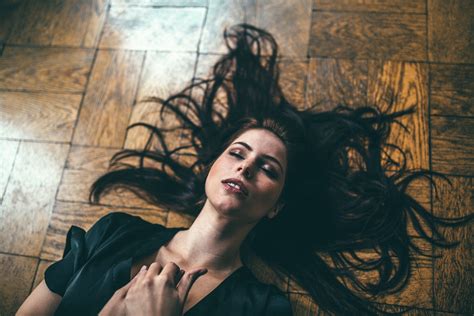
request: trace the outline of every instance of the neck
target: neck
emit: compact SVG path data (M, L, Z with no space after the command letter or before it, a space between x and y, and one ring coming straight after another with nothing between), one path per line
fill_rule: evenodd
M224 216L216 211L207 200L205 205L191 226L187 230L179 231L166 247L184 262L188 263L194 267L204 267L211 271L221 271L234 270L242 265L240 250L241 246L247 235L256 223L244 223L236 221L236 219Z

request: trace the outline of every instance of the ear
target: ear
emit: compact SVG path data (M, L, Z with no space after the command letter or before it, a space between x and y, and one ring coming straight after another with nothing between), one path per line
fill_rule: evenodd
M284 206L285 204L282 202L278 202L278 203L273 211L272 211L266 216L270 219L274 218L280 211Z

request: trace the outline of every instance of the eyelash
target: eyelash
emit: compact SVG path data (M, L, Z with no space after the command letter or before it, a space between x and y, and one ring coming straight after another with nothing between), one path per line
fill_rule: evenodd
M278 177L277 176L275 172L267 169L261 168L263 170L271 177L274 178ZM243 156L235 152L229 152L230 155L233 156L237 157L241 159L243 159Z

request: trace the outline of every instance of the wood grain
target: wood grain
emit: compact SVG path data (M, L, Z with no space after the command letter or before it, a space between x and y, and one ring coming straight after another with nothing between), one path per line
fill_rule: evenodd
M422 0L394 0L390 1L378 0L314 0L313 10L347 11L360 12L373 12L396 13L412 13L425 14L426 10L426 1Z
M202 38L200 42L199 51L201 53L226 53L227 51L223 37L224 30L229 28L234 25L240 23L247 23L255 25L257 24L256 1L252 0L231 0L223 2L218 0L209 0L206 22L202 31Z
M24 1L19 3L11 5L7 4L0 4L0 47L5 43L9 36L13 25L13 22L15 18L21 10L19 7L20 5L24 5Z
M104 29L100 45L101 48L114 48L140 50L183 51L196 52L200 34L200 29L204 20L205 8L162 8L124 7L111 7Z
M166 225L168 227L182 227L189 228L192 224L194 221L195 217L190 215L177 212L170 210L168 214Z
M431 116L431 123L432 157L432 166L433 170L451 174L464 175L473 175L474 173L474 119L470 118Z
M87 170L105 172L109 166L109 162L111 158L118 150L105 148L95 147L76 146L72 146L66 162L66 169Z
M36 272L33 283L32 290L33 291L44 279L44 274L45 270L54 262L47 260L39 260L38 266Z
M289 293L288 296L292 306L293 315L298 316L306 316L319 315L319 308L312 298L308 295L296 293Z
M474 276L472 272L474 271L474 240L473 242L474 231L472 223L462 227L452 228L442 228L441 231L448 241L460 241L459 247L452 249L436 249L435 254L443 256L439 259L435 259L434 281L434 288L435 308L441 310L470 314L474 313L474 303L471 298L474 297ZM439 196L434 201L434 214L443 217L458 217L473 214L474 196L474 182L472 178L460 177L449 177L453 184L452 188L446 181L437 181Z
M94 51L90 49L56 48L32 48L14 47L6 46L0 59L0 89L6 89L60 92L83 92L93 59Z
M5 138L11 138L27 140L41 140L48 141L69 142L72 136L73 130L81 100L81 95L63 94L39 93L7 92L0 92L0 115L2 118L0 121L0 137Z
M356 58L390 59L397 60L426 60L426 20L423 15L399 14L347 13L314 11L312 17L311 36L309 52L310 56L315 57Z
M94 181L105 172L97 171L65 169L60 187L58 192L57 199L61 201L89 203L89 190ZM127 207L151 209L155 209L158 207L139 198L127 189L118 188L101 197L100 204L103 205L122 207Z
M50 46L96 47L98 43L101 30L105 19L108 0L72 1L62 1L58 0L50 1L36 1L25 1L14 20L11 35L8 40L8 44L32 44Z
M175 115L168 110L164 112L163 121L160 117L161 104L147 102L143 102L146 97L158 97L164 99L179 92L191 83L197 57L195 53L175 53L149 52L146 57L137 96L138 103L134 106L129 125L140 122L146 123L163 128L179 127L180 125ZM143 149L149 137L150 131L143 127L135 127L127 131L125 143L125 148L136 149ZM166 138L170 145L178 146L181 133L178 129L178 131L166 133ZM161 146L157 140L152 143L153 148L161 148Z
M19 142L16 141L0 140L0 148L3 150L0 150L0 205L3 200L4 195L13 167L16 156L18 150Z
M426 64L406 62L404 63L388 61L384 62L380 61L369 61L368 100L368 105L376 105L384 111L393 112L407 109L413 106L416 106L416 113L396 119L408 128L408 132L403 129L399 124L392 124L390 135L388 139L388 143L393 143L401 147L407 155L407 168L429 168L428 117L428 73ZM387 151L395 161L401 162L402 157L398 151L388 148Z
M309 65L309 72L307 90L307 101L310 107L314 107L315 111L331 110L338 105L344 105L352 107L362 106L366 105L367 101L368 67L367 61L363 60L331 59L321 58L311 58Z
M47 144L22 142L20 146L0 210L0 251L31 256L38 256L43 241L59 183L69 147L68 145L56 144Z
M474 66L470 65L459 65L431 64L431 83L430 88L431 114L436 115L447 115L470 116L474 116Z
M474 2L467 0L428 0L428 21L429 43L429 60L437 62L458 63L474 63L474 29L473 25L474 15Z
M126 129L134 102L144 55L143 52L125 51L99 51L91 76L81 109L73 140L73 144L84 145L97 145L107 147L122 147L124 142Z
M425 308L432 308L432 297L433 293L432 278L433 265L430 258L417 256L417 259L411 262L412 274L406 286L396 293L392 294L379 295L372 301L387 304L391 304L407 306L415 306ZM365 284L372 283L379 279L375 271L365 272L354 270L355 275ZM293 293L304 294L309 295L308 291L301 287L294 279L289 278L288 292ZM362 250L357 252L358 256L367 260L375 260L381 256L369 250ZM427 243L416 237L414 243L429 254L431 254L431 246ZM323 255L323 259L331 266L330 259ZM348 283L349 288L356 292L355 287ZM398 264L398 259L394 259L395 264Z
M281 55L289 57L306 57L308 50L309 36L311 21L311 14L312 0L299 0L295 1L275 0L269 0L265 1L256 1L257 5L256 11L257 15L257 26L262 28L270 32L274 36L277 43L285 43L279 46Z
M306 107L305 92L308 74L308 59L283 59L279 62L280 74L280 85L282 88L284 94L288 101L295 105L300 109L305 109Z
M184 7L203 6L207 6L207 0L111 0L111 6L126 5L149 6L175 6Z
M58 260L62 257L67 233L72 224L88 231L93 224L103 216L109 213L118 211L128 213L132 215L142 217L144 220L162 225L166 225L167 212L159 209L150 210L138 209L132 209L124 207L119 208L85 204L79 203L61 202L57 202L52 213L50 222L40 256L41 259L54 260Z
M35 274L35 270L38 262L38 258L32 258L12 255L0 254L0 272L2 276L2 281L0 284L0 310L3 315L14 315L28 295Z

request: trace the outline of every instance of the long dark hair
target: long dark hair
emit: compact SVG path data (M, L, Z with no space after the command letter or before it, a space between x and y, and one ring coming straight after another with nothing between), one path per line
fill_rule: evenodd
M458 243L447 241L436 227L461 225L472 219L472 215L461 218L440 218L433 215L406 192L414 179L426 179L435 186L434 175L449 182L445 175L427 170L407 170L402 148L386 142L392 124L402 124L396 119L414 112L414 108L390 113L389 108L383 112L375 106L362 105L356 109L341 105L330 111L318 111L317 106L301 111L286 99L279 85L277 44L271 35L265 31L242 23L223 33L229 51L215 64L211 78L196 79L180 93L165 99L151 97L144 101L160 103L162 116L168 110L178 121L183 140L178 147L166 141L166 134L177 131L143 123L132 124L129 128L140 126L151 131L146 147L140 150L122 150L112 157L110 171L96 180L91 189L90 201L95 202L112 188L124 187L156 205L197 216L205 200L204 183L210 167L231 141L246 130L253 128L264 128L274 133L285 143L288 154L288 168L286 181L281 197L284 207L274 219L262 218L243 242L273 268L293 279L309 293L323 310L343 314L382 312L368 298L397 291L407 283L411 273L411 263L417 254L427 256L415 243L407 228L410 222L419 236L437 247L454 247ZM402 161L394 161L389 154L389 148L402 152ZM371 283L364 281L363 274L378 272L377 280ZM369 258L359 255L359 249L375 254ZM129 158L138 158L138 163L134 165L123 163ZM153 162L156 166L152 167L146 162Z

